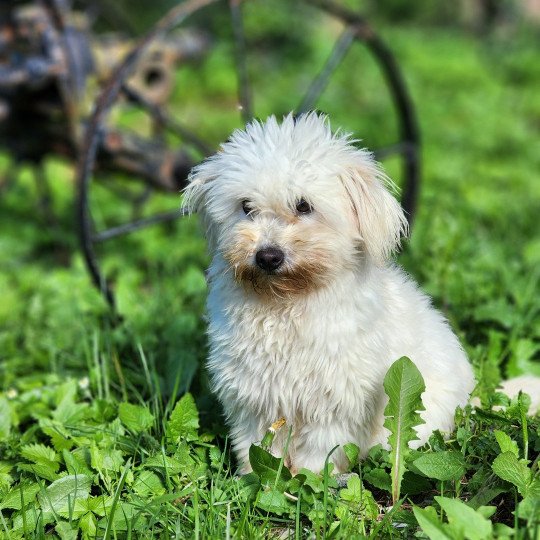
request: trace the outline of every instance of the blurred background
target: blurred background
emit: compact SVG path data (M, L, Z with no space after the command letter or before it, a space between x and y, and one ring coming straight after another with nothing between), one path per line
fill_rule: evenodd
M139 57L105 120L96 124L97 168L89 180L82 204L77 169L95 101L138 41L176 3L169 1L102 0L89 2L3 2L0 12L0 389L30 388L71 376L91 378L123 393L147 393L155 384L166 395L192 389L203 412L210 407L204 363L205 245L195 217L177 217L182 201L180 192L188 170L245 123L248 106L259 119L299 109L318 73L342 39L342 58L313 106L329 114L333 128L352 132L368 149L390 148L401 139L402 122L380 63L363 41L352 42L345 55L344 20L309 4L282 0L233 1L233 17L242 12L242 26L231 24L231 6L219 1L194 13L167 35L154 40ZM369 26L395 58L414 115L413 125L422 143L414 148L422 175L411 238L399 260L444 311L460 335L486 390L493 388L501 377L540 371L540 225L540 2L533 0L465 0L443 3L432 0L349 0L336 5L361 15ZM117 307L116 317L92 281L81 250L81 204L88 210L91 247L102 278L106 278ZM399 186L406 187L403 163L403 153L380 153L386 170ZM116 237L115 227L163 215L177 218ZM238 35L245 43L245 62L238 67ZM239 99L238 80L250 80ZM112 231L109 238L96 238L100 231Z

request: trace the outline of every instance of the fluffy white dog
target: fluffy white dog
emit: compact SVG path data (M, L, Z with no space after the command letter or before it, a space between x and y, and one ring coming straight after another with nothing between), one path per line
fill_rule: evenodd
M193 170L186 194L189 207L201 213L212 257L208 298L210 353L208 368L231 427L231 437L243 472L249 471L248 451L251 444L260 441L271 424L282 417L293 430L284 461L294 472L303 467L319 472L332 447L355 441L364 453L377 442L387 446L387 430L383 427L386 398L382 383L389 366L402 355L410 357L425 379L423 425L418 427L419 445L425 442L433 430L452 431L455 408L466 404L475 383L471 367L449 324L410 278L389 259L407 228L403 211L389 190L393 187L368 151L356 148L348 134L332 133L327 118L311 112L296 119L288 115L280 125L273 115L264 124L256 121L233 134L218 152ZM281 456L288 430L279 430L271 451ZM344 453L340 449L330 456L338 472L348 466Z

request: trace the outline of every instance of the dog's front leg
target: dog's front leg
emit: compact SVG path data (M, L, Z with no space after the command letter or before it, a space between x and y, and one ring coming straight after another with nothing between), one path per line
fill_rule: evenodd
M264 430L261 426L261 422L257 416L242 410L242 413L232 418L231 427L231 434L232 444L238 463L238 473L242 475L251 472L252 468L249 461L249 450L252 444L260 443L264 435Z
M342 448L343 444L353 441L354 437L347 427L334 422L328 423L312 423L302 426L293 437L293 443L290 454L291 458L291 472L296 473L303 467L317 473L323 471L327 457L329 462L334 464L334 473L344 472L348 467L348 461Z

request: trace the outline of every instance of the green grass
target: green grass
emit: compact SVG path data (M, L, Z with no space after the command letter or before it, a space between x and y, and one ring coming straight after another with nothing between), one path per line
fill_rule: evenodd
M353 446L348 447L352 474L346 487L339 487L328 469L321 476L305 471L296 478L261 448L253 451L254 474L236 478L225 427L201 366L206 355L204 334L205 264L204 242L192 217L106 245L102 259L114 282L123 321L113 326L102 299L91 286L77 249L73 211L73 172L70 166L52 158L44 165L54 192L55 225L48 224L37 209L37 196L30 169L24 166L0 200L0 538L126 538L149 537L178 538L391 538L540 538L539 421L525 416L526 400L512 402L505 412L490 412L490 405L508 401L493 391L501 378L527 372L539 374L540 328L540 181L540 66L537 60L539 36L525 28L511 37L475 37L451 28L399 27L382 28L404 71L417 106L423 138L423 186L412 237L400 260L451 320L475 366L483 409L458 411L455 435L448 442L435 433L428 446L406 458L400 504L391 507L391 454L377 447L359 464ZM356 131L370 147L394 141L395 120L376 66L360 48L337 75L321 104L339 126ZM206 65L180 70L174 112L216 143L240 124L235 108L234 82L224 60L229 49L217 44ZM317 35L294 54L282 47L287 59L279 63L261 37L259 47L257 110L263 115L292 108L290 93L306 81L305 70L294 66L315 66L327 53L334 26L304 23ZM104 188L93 191L95 215L104 224L129 210ZM178 206L181 197L161 196L151 201L152 208L169 209ZM399 172L394 159L386 164L393 176ZM279 17L267 20L269 27L279 26ZM5 155L0 167L7 169L9 159Z

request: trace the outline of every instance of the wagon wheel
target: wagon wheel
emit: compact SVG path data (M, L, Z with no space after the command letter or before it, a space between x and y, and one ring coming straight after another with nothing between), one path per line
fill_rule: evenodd
M115 304L114 294L100 267L96 254L96 246L106 241L155 224L176 219L184 213L181 209L164 212L133 220L98 231L90 209L89 196L93 171L99 148L107 137L115 138L103 126L111 108L121 94L137 104L148 113L157 125L172 133L197 154L183 152L167 155L169 172L164 182L150 172L155 172L158 162L144 164L150 171L147 175L143 167L133 171L146 180L147 188L177 192L184 184L190 167L200 158L212 153L212 145L199 138L127 84L128 77L141 54L155 38L164 34L192 13L218 0L188 0L172 10L142 39L116 71L97 102L84 138L78 172L78 201L77 208L81 243L85 260L93 280L114 310ZM376 150L375 154L380 160L395 153L402 159L402 204L410 223L414 213L419 181L419 138L413 108L395 60L388 48L360 15L328 0L303 0L307 4L341 21L344 28L326 62L313 79L295 112L302 112L314 109L336 70L355 42L363 43L380 67L392 97L398 119L399 139L396 143ZM232 33L234 38L236 71L238 80L238 100L242 119L245 123L253 118L252 91L247 68L247 49L241 0L229 0ZM296 106L292 102L290 110Z

